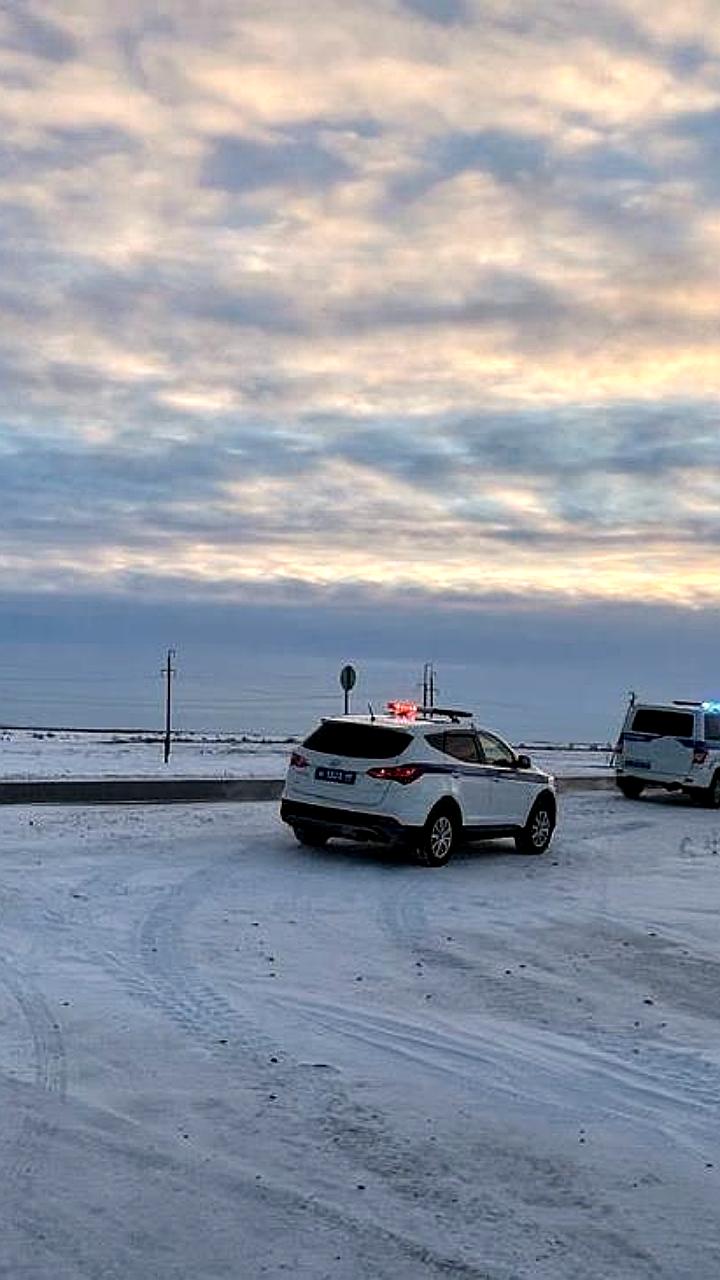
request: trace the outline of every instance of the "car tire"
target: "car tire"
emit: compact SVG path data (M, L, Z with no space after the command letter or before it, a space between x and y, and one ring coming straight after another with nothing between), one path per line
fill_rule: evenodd
M638 800L644 789L644 785L642 781L632 778L619 778L617 781L618 788L626 799Z
M457 842L460 826L458 819L449 807L439 807L431 812L422 830L415 852L416 861L421 865L430 868L438 868L446 865L451 857Z
M707 789L706 796L706 805L713 809L720 809L720 770L714 776L710 785Z
M540 798L532 807L525 826L515 837L515 842L517 851L524 854L539 855L545 852L551 842L555 827L556 816L554 806L550 801Z
M302 846L321 849L325 847L329 837L317 828L312 826L298 825L293 828L296 839Z

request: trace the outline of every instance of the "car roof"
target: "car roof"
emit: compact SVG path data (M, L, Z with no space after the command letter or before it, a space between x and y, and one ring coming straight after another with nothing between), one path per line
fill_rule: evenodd
M388 714L368 715L354 715L350 714L324 717L322 723L354 724L396 729L410 733L424 733L430 730L451 729L455 731L466 729L472 732L478 727L472 719L456 720L447 715L424 716L419 714L413 718Z
M695 710L709 710L713 704L696 701L692 701L674 700L675 701L637 701L630 706L629 710L634 711L647 709L656 710L668 710L691 713Z

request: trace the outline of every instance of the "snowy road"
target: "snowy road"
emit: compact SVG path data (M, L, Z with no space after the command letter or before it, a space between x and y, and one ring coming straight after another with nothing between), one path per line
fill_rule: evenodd
M20 1280L244 1280L291 1275L307 1280L435 1280L440 1277L558 1280L710 1280L720 1274L720 948L717 907L720 887L720 816L664 797L633 804L609 793L568 796L556 842L544 859L524 859L503 842L462 852L438 873L368 849L299 850L270 806L0 810L0 1276Z

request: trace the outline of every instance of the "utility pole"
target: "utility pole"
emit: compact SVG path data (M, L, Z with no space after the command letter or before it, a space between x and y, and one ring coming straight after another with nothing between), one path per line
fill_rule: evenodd
M432 708L435 703L435 679L434 664L431 662L425 662L423 669L423 707Z
M165 717L164 758L164 763L167 764L169 760L171 744L171 702L172 680L176 672L176 670L171 663L176 656L176 651L168 648L167 655L166 665L162 672L166 678Z

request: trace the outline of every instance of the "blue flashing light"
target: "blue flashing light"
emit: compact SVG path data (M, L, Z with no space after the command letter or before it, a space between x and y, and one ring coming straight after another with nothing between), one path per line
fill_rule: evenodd
M705 701L701 704L704 711L714 713L720 713L720 701L716 700Z

